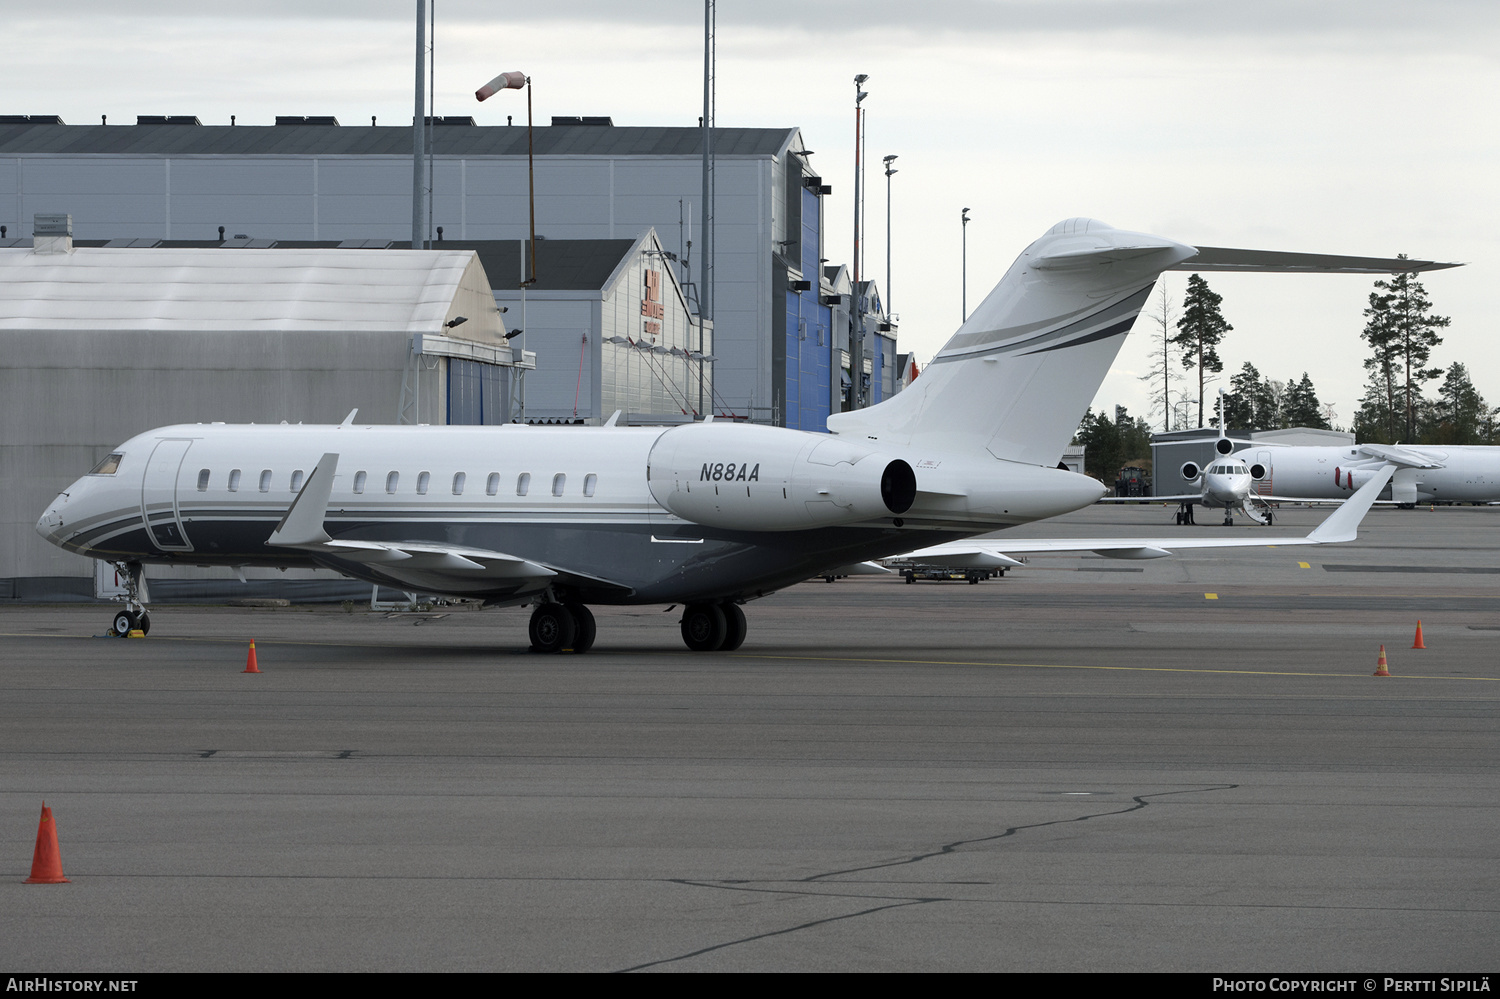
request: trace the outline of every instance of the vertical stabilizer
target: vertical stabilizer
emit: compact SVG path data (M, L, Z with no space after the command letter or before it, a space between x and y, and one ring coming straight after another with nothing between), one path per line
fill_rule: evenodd
M1194 255L1196 249L1161 237L1119 230L1092 219L1071 219L1055 226L1022 253L998 284L916 380L894 398L871 408L832 416L828 423L833 432L953 450L987 450L997 458L1054 466L1071 439L1161 271Z

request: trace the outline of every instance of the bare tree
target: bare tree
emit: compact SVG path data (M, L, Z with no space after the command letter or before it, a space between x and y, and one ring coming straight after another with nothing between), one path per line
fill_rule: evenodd
M1157 310L1147 316L1156 328L1151 334L1151 368L1138 378L1147 385L1151 403L1148 415L1161 414L1163 431L1173 430L1173 383L1183 381L1184 376L1173 361L1180 352L1173 340L1176 317L1176 312L1169 297L1166 278L1162 277L1158 283L1160 294Z

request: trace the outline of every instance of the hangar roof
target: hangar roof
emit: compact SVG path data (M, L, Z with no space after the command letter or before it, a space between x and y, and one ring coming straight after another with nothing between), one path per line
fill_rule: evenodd
M495 323L475 311L474 300L492 301L488 284L472 250L370 252L356 249L242 249L219 251L166 248L79 248L67 253L36 253L26 248L0 248L0 329L91 329L175 331L372 331L443 332L443 324L459 302L485 326Z
M152 156L245 155L322 156L347 155L412 156L412 129L408 126L282 125L278 126L126 125L65 125L25 123L0 125L0 155L51 154L104 154ZM535 153L541 156L701 156L702 131L693 127L579 126L535 127ZM524 156L528 152L526 127L439 125L432 130L435 156ZM717 157L776 156L794 140L796 128L715 128L714 151Z

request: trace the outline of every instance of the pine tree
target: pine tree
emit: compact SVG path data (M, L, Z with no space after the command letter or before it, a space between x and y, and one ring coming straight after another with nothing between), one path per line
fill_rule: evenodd
M1491 443L1487 425L1493 424L1494 414L1472 382L1465 364L1454 362L1447 371L1446 377L1438 392L1439 400L1431 407L1429 424L1425 429L1423 440L1428 443L1453 445L1486 444Z
M1300 381L1288 383L1282 411L1282 427L1305 427L1323 429L1329 429L1313 385L1308 374L1304 372Z
M1364 314L1368 320L1362 335L1373 351L1365 366L1384 383L1387 393L1386 408L1389 422L1386 432L1387 441L1395 440L1399 431L1402 440L1410 441L1416 438L1423 383L1443 375L1442 369L1424 367L1430 358L1431 350L1443 341L1437 331L1448 326L1451 319L1432 314L1430 301L1419 279L1410 272L1399 272L1388 281L1377 281Z
M1184 301L1184 312L1177 324L1179 332L1171 341L1184 349L1183 368L1198 368L1198 390L1199 425L1204 427L1204 391L1208 374L1222 372L1223 364L1217 353L1217 347L1224 335L1233 328L1224 320L1220 310L1222 297L1212 291L1199 275L1193 273L1188 280L1188 286Z
M1357 440L1363 443L1394 443L1396 438L1395 423L1396 414L1392 407L1394 378L1384 374L1380 368L1367 361L1366 366L1371 372L1359 409L1354 418L1352 428Z
M1261 375L1254 365L1246 361L1240 372L1231 377L1231 392L1225 395L1225 422L1227 426L1247 430L1260 428L1257 422L1257 402L1261 393Z

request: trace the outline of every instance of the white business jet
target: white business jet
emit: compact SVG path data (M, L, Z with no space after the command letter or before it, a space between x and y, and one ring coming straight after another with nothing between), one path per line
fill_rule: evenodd
M1239 457L1232 454L1237 444L1246 443L1230 439L1225 432L1224 392L1219 391L1219 433L1213 444L1218 456L1205 467L1193 461L1184 462L1180 469L1180 477L1198 486L1198 491L1191 493L1142 497L1105 497L1100 503L1139 503L1145 501L1171 501L1181 504L1176 516L1176 524L1192 523L1191 507L1195 505L1224 510L1223 526L1232 526L1234 511L1258 523L1269 526L1274 518L1271 507L1252 489L1256 480L1264 477L1264 470L1260 465L1251 466Z
M1262 492L1282 499L1283 492L1304 500L1341 500L1363 486L1384 464L1393 464L1397 470L1381 500L1403 506L1434 502L1481 503L1500 501L1500 447L1365 444L1340 446L1303 446L1255 443L1235 453L1234 458L1249 463Z
M537 652L586 651L595 639L589 604L685 604L680 633L689 648L702 651L736 649L746 636L742 603L837 568L1071 512L1095 502L1104 489L1096 480L1055 467L1161 271L1169 269L1350 270L1376 274L1440 264L1198 248L1084 219L1062 222L1031 245L913 385L881 405L829 418L832 435L715 421L665 428L418 427L354 425L308 426L178 425L134 436L56 498L36 525L42 536L67 550L109 561L123 569L129 595L117 626L148 628L141 563L330 568L367 582L502 604L534 604L529 635ZM1352 537L1359 497L1308 537L1275 542L1312 544ZM1155 542L1116 541L1089 547L1156 552Z

